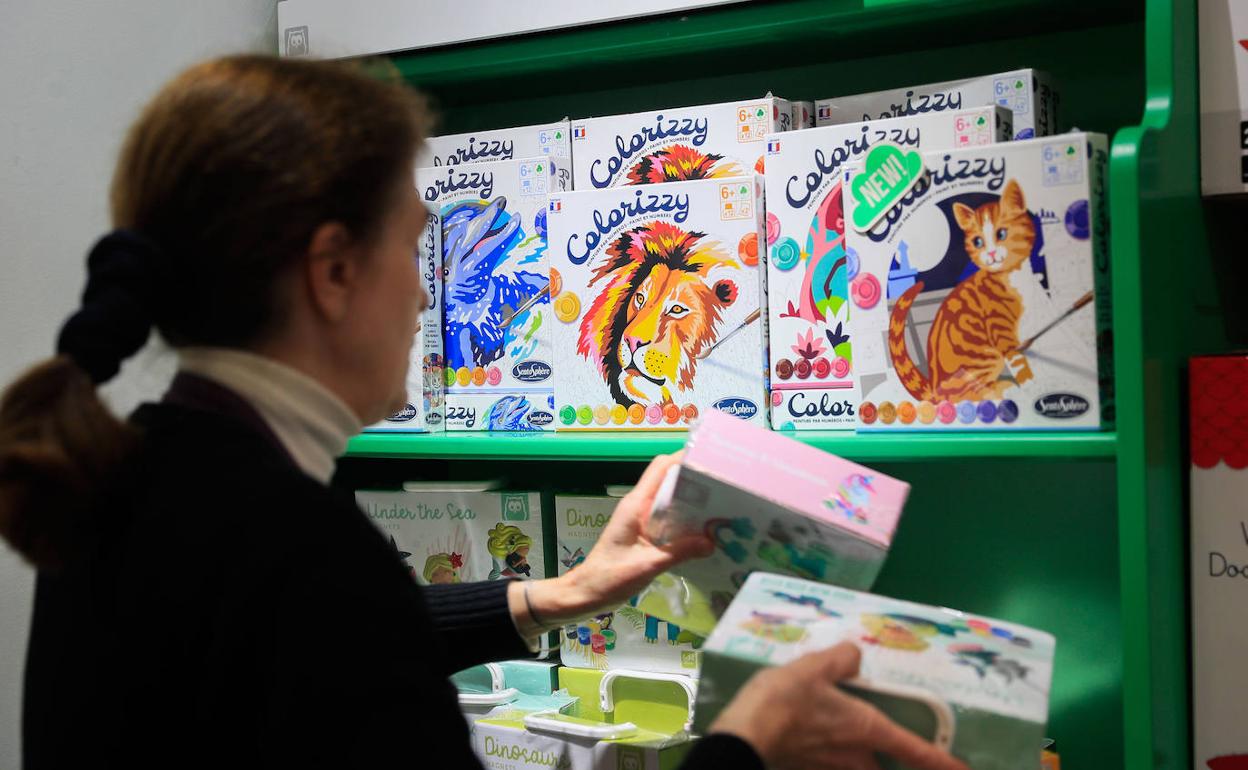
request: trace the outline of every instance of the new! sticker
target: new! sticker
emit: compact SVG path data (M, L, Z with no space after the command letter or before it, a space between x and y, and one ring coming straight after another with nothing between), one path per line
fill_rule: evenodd
M851 180L851 192L857 203L853 213L852 224L858 232L867 232L898 202L916 185L923 175L924 167L920 152L904 150L894 143L880 143L871 148L866 157L862 173L855 175Z

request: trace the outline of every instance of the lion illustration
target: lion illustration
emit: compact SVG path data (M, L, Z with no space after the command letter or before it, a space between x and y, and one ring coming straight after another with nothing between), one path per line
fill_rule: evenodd
M580 325L578 353L596 365L616 402L625 406L663 404L673 401L673 393L692 390L699 357L716 342L724 311L737 301L739 263L725 256L703 233L685 231L669 223L656 221L623 232L607 249L604 261L596 269L589 285L603 284Z
M627 185L638 185L739 176L744 173L738 164L725 160L721 154L703 153L689 146L677 144L658 149L646 155L629 170L627 177Z

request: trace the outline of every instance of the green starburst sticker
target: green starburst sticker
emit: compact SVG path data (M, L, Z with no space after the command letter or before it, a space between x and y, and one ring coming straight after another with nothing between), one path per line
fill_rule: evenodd
M872 147L865 158L862 171L851 178L851 193L856 201L851 224L860 232L867 232L919 182L924 172L922 157L918 151L907 151L893 143L882 143Z

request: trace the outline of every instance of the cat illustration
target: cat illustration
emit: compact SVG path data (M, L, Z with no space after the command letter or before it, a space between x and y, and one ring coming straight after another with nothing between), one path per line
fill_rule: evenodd
M1037 236L1034 222L1027 210L1021 188L1015 179L1008 181L999 200L973 208L956 202L952 212L964 235L966 252L978 269L954 287L944 299L934 319L927 340L928 375L924 375L908 354L904 335L907 312L925 285L919 280L898 299L891 315L888 343L893 366L903 386L915 399L960 401L998 398L1013 384L1021 385L1033 377L1027 358L1019 351L1018 325L1024 309L1022 298L1010 283L1010 274L1028 262ZM1008 365L1012 381L1000 379Z

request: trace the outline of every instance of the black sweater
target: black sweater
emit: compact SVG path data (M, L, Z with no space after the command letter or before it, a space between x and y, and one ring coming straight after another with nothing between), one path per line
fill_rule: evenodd
M23 734L24 768L245 767L478 767L448 674L482 662L528 656L508 611L505 581L419 588L348 493L326 487L300 472L252 410L228 392L181 376L170 394L192 393L140 408L131 420L143 430L142 447L128 463L115 491L100 501L94 525L67 570L38 577L26 673ZM683 767L761 767L747 744L729 736L716 736L701 743Z

